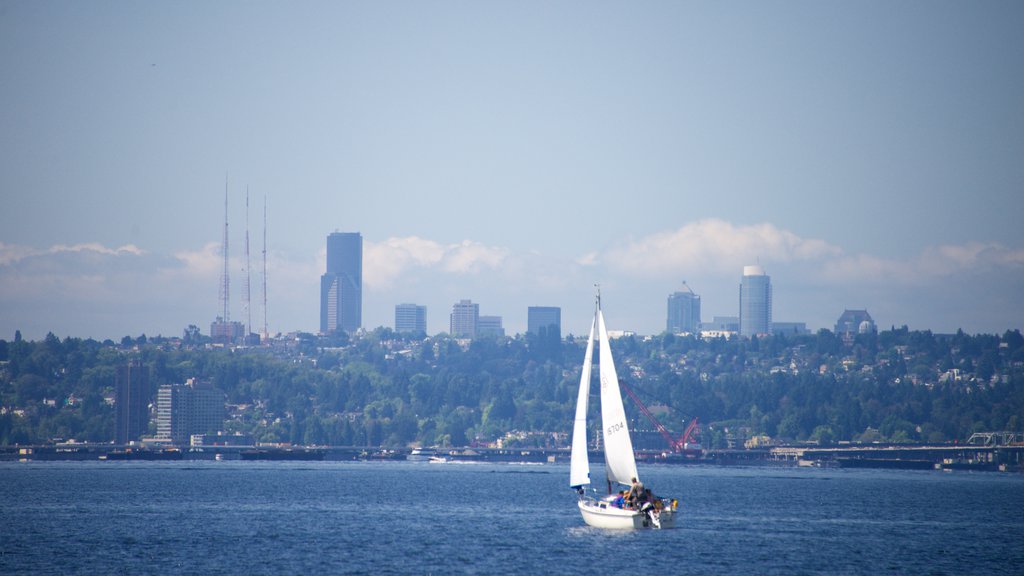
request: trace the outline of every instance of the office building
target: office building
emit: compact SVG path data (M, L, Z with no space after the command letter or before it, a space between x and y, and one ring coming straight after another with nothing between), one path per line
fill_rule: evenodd
M747 337L765 334L771 334L772 312L772 292L770 278L760 265L744 266L739 295L739 312L740 335Z
M476 333L476 337L503 337L505 334L501 316L479 316L477 320Z
M450 317L450 336L457 338L473 338L476 336L477 324L479 317L479 305L471 302L471 300L460 300L459 303L454 304Z
M539 337L544 336L553 337L554 340L561 340L560 330L561 330L560 307L532 306L528 308L528 333L535 335Z
M398 333L406 333L426 335L427 329L426 315L427 311L426 306L422 306L409 303L395 305L395 331Z
M149 369L137 360L117 367L115 382L116 406L116 419L115 443L123 445L141 438L148 431L150 394L149 377Z
M351 333L356 331L361 325L362 291L362 234L334 232L327 237L327 249L326 272L322 275L321 284L320 332L326 334L339 331Z
M858 334L865 334L877 331L876 325L867 310L854 310L846 309L837 321L835 325L835 333L845 339L851 340Z
M214 343L227 345L239 343L243 341L245 336L245 327L241 322L233 321L227 321L222 317L218 316L215 321L211 323L211 338Z
M699 326L701 331L725 332L732 333L739 331L739 317L729 316L714 316L711 322L701 322Z
M772 321L772 334L775 335L796 336L801 335L805 335L810 333L804 322L786 322Z
M199 383L191 379L185 384L168 384L160 386L157 397L157 439L169 441L175 445L184 446L189 445L191 435L214 433L222 430L226 413L224 393L211 385Z
M696 333L699 329L701 323L700 308L701 304L700 296L695 294L689 286L684 282L681 290L671 294L668 298L667 325L666 330L670 333L676 334L687 333Z

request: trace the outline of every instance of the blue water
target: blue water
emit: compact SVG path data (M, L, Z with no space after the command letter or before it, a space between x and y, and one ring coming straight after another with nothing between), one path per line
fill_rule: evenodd
M323 462L183 462L80 462L0 463L0 574L310 574L315 573L410 574L820 574L1021 574L1024 569L1024 476L1008 474L806 469L653 466L642 469L645 482L660 494L680 497L682 514L675 530L614 533L586 527L577 512L566 465L521 465Z

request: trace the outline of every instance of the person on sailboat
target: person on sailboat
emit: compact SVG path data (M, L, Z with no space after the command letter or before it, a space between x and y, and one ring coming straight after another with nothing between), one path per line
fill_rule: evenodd
M638 508L641 500L644 494L644 485L636 477L632 477L631 482L631 487L627 496L626 500L629 504L631 508Z
M620 490L615 498L612 500L611 505L615 507L620 509L624 508L625 504L625 490Z

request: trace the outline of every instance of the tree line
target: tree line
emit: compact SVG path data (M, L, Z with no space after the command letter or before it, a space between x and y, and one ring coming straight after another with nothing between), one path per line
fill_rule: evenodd
M459 341L446 335L411 337L382 328L360 335L323 338L307 334L259 348L219 348L177 338L124 337L120 343L48 335L41 341L0 340L0 444L42 443L57 439L110 443L114 437L116 367L137 358L149 371L155 401L155 386L196 378L222 389L231 408L225 431L250 434L259 441L314 445L404 446L413 445L465 446L494 440L512 431L539 432L510 442L559 444L571 427L585 339L526 336ZM784 441L829 443L837 441L942 442L964 440L974 431L1021 431L1024 424L1024 338L1017 329L1000 335L938 335L904 327L846 338L825 330L809 335L705 340L691 336L622 337L611 342L621 377L678 433L693 416L704 422L704 444L723 447L730 437L764 434ZM652 429L651 423L627 400L627 413L636 429Z

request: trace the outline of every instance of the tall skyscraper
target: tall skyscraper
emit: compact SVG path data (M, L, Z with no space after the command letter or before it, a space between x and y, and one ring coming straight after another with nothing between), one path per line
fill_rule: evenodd
M325 334L338 331L355 332L361 325L362 287L362 234L334 232L327 237L327 253L326 272L321 279L321 290L320 331Z
M479 305L471 302L471 300L462 300L458 303L454 304L450 318L450 336L458 338L472 338L476 336L477 325L479 317Z
M740 335L748 337L761 334L770 334L772 318L772 292L770 278L760 265L744 266L739 296L740 312Z
M225 407L225 396L223 392L208 384L202 384L190 379L185 385L166 384L159 387L157 398L157 438L170 441L179 446L188 445L192 434L214 433L222 430L226 412Z
M560 313L560 307L528 306L528 323L527 332L539 336L546 335L551 337L556 341L561 339L560 332L561 328Z
M701 321L701 313L700 309L701 303L700 296L695 294L689 286L684 282L682 286L683 290L675 292L668 297L667 331L674 334L681 333L689 333L693 334L698 331Z
M409 303L395 305L395 331L399 333L426 334L427 328L426 319L427 307Z
M129 363L118 366L116 373L115 387L116 397L116 427L115 440L117 444L127 444L132 441L139 439L148 430L150 389L149 384L149 371L140 361L134 360Z

